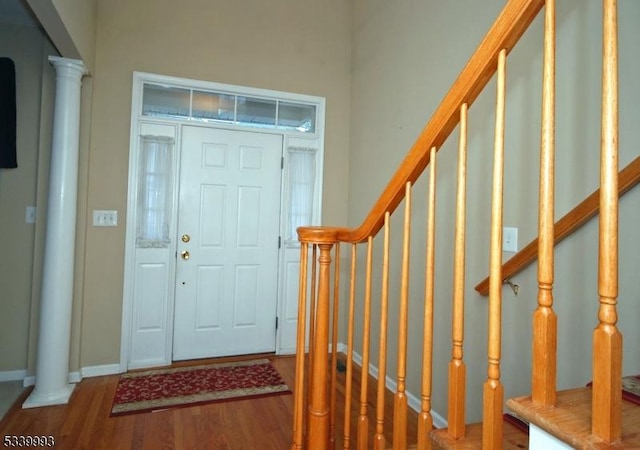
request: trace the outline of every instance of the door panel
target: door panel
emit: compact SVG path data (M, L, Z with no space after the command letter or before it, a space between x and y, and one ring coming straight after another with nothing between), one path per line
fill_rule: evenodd
M189 238L179 240L176 285L173 359L177 360L275 351L275 325L277 298L277 282L282 140L281 135L191 127L184 127L182 141L178 233Z

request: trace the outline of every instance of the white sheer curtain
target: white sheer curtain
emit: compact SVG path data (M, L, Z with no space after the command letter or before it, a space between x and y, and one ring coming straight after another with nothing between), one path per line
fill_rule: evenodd
M169 227L171 218L172 180L172 152L174 144L174 139L168 137L143 135L141 139L139 171L138 210L137 242L139 247L162 247L169 244Z
M297 243L297 236L296 229L301 226L307 226L312 224L313 216L313 206L316 170L316 155L317 149L304 147L288 147L288 210L286 243Z

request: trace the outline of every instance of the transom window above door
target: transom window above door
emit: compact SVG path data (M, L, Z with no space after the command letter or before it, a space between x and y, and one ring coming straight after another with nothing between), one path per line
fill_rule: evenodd
M316 133L316 105L283 100L279 99L255 97L222 92L211 91L150 83L143 83L142 116L169 118L208 122L215 122L310 133Z

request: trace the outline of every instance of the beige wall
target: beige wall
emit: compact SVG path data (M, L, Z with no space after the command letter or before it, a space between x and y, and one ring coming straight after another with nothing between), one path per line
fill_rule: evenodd
M97 0L51 0L61 19L63 24L74 43L78 51L80 59L82 59L91 72L94 66L95 56L95 48Z
M40 269L44 228L43 218L46 212L46 188L50 149L50 128L52 113L52 71L46 59L49 54L54 54L52 47L39 29L32 27L0 24L0 55L12 58L16 66L17 110L17 145L18 169L0 169L0 246L4 253L0 267L0 356L0 371L26 370L33 350L30 346L30 333L37 325L37 316L31 315L38 310ZM37 205L37 224L25 224L25 207Z
M122 302L132 72L137 71L322 96L327 98L325 149L325 177L323 218L326 223L345 223L347 219L347 188L350 105L350 54L351 8L348 2L341 0L323 2L287 0L275 3L256 0L239 2L151 1L105 0L98 3L95 74L93 78L93 106L87 192L87 216L94 209L116 209L120 215L117 228L95 228L88 224L85 239L80 366L119 363Z
M360 0L355 2L352 74L352 103L350 167L349 225L357 227L505 2L501 0L444 2ZM561 217L598 186L601 4L575 0L558 3L558 27L557 218ZM482 95L470 111L465 357L468 368L468 421L478 421L481 413L481 387L487 372L487 299L478 295L472 288L487 275L489 247L488 241L495 86L491 81L488 92ZM537 235L537 184L540 111L541 45L541 21L539 17L528 34L509 57L504 207L505 225L518 227L520 247ZM590 379L592 331L597 322L597 221L592 221L583 230L557 247L555 293L560 332L558 383L561 389L584 384ZM439 154L438 168L435 338L434 409L446 417L446 364L450 361L452 261L457 131ZM519 296L504 288L502 375L506 397L530 393L530 368L531 314L537 302L535 264L512 280L520 285ZM640 192L637 188L621 202L620 327L625 337L625 374L640 371L637 344L639 336L637 299L640 244L636 230L640 215ZM640 4L632 0L619 1L621 92L620 168L638 155L640 87L636 81L640 73L637 23L640 18ZM409 325L411 333L408 389L419 396L424 265L425 179L415 186ZM389 364L396 367L398 282L391 285ZM401 235L397 231L392 239L393 277L399 279ZM392 221L393 230L401 229L402 207ZM374 302L378 304L379 274L374 282ZM378 315L374 314L372 331L377 335ZM372 354L377 362L377 344L373 345ZM377 241L374 253L382 252ZM380 272L379 261L373 271Z
M29 7L35 19L45 32L59 54L64 57L83 60L89 71L93 70L95 51L95 33L97 0L25 0Z
M71 368L119 362L132 71L138 71L316 95L327 97L324 223L334 225L358 225L503 4L504 0L441 2L358 0L352 5L344 0L265 3L257 0L211 3L189 0L185 2L104 0L97 3L94 75L83 82L83 128L81 138L80 188ZM598 186L599 4L574 0L558 3L559 67L557 218L564 214ZM33 227L24 224L24 206L43 199L43 144L31 132L21 132L24 147L20 169L0 172L0 229L10 269L0 270L1 302L5 313L0 319L0 342L22 342L13 349L0 348L0 370L19 370L33 360L37 305L33 302L39 281L38 249L42 243ZM505 207L505 224L519 227L521 247L537 233L535 215L539 106L541 20L511 55L508 70L508 117ZM492 88L472 107L470 128L468 238L465 358L469 372L469 420L479 418L480 386L486 376L486 299L478 296L472 287L485 276L488 254L489 201L493 110ZM591 222L579 234L557 247L556 304L560 322L559 383L563 388L589 380L591 329L596 325L596 222ZM454 189L454 141L440 152L438 208L436 366L443 368L449 360L451 260ZM514 279L521 287L518 297L504 290L503 375L507 396L529 392L530 313L535 306L535 266ZM640 77L637 23L640 19L640 5L634 0L620 0L621 89L620 167L637 155L640 94L636 82ZM640 264L640 244L635 225L640 219L640 194L635 190L621 202L620 326L625 336L625 372L639 372L636 325L640 309L629 307L640 287L634 271ZM424 238L416 232L412 245L410 329L420 330ZM75 46L91 57L91 31L80 24L92 6L75 12L72 1L55 2L72 35L80 36ZM118 209L118 228L93 228L88 221L92 209ZM409 389L417 394L421 347L415 338L410 342ZM446 372L438 370L434 380L434 408L445 415ZM424 220L424 180L416 184L415 227ZM19 52L37 72L44 67L43 53ZM0 46L10 42L17 47L39 41L28 32L23 39L0 39ZM38 101L31 98L29 118L38 117ZM393 255L398 260L399 236L394 236ZM391 350L395 348L394 325L390 327ZM50 92L43 103L50 105Z

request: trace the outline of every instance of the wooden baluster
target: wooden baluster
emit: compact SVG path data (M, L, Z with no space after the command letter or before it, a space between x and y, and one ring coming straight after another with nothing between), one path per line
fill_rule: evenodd
M311 271L311 281L309 313L309 338L308 345L309 349L313 348L315 337L316 315L316 298L317 290L316 292L317 280L317 244L313 244L312 248ZM308 372L310 373L313 366L313 360L314 356L311 350L309 352L307 364L308 364ZM311 389L307 389L307 404L309 404L311 399ZM309 379L307 383L311 383Z
M621 414L622 336L617 327L618 265L618 91L617 54L617 0L603 0L603 62L602 117L599 236L599 275L598 280L599 300L598 323L593 335L593 377L592 430L594 435L608 442L613 442L621 436Z
M332 341L331 375L330 400L330 448L335 448L335 432L336 430L335 419L337 384L337 354L338 336L339 314L339 293L340 271L340 245L337 243L335 251L334 288L333 298Z
M349 302L348 324L347 339L347 354L346 371L345 394L344 419L344 426L343 449L347 450L351 448L350 436L351 424L351 402L352 388L353 366L353 346L354 326L355 304L356 268L357 251L356 244L352 244L351 253L350 287Z
M305 358L305 341L306 319L307 289L308 243L301 242L298 304L296 354L296 373L294 393L294 414L292 450L301 450L303 441L304 394Z
M384 243L383 256L382 279L380 324L378 374L376 409L376 432L374 438L374 450L385 450L384 425L384 409L387 347L388 298L389 272L390 213L386 211L384 221Z
M316 306L315 337L311 350L313 354L310 376L310 398L308 414L307 449L312 450L326 450L329 446L329 402L327 389L328 383L328 365L330 298L331 249L334 245L330 243L318 243L320 253L318 258L319 268L318 289Z
M484 385L483 396L483 443L482 448L486 450L502 450L502 433L503 425L502 420L504 390L500 380L502 283L501 270L502 260L502 230L504 155L505 92L506 72L506 50L502 49L498 57L497 90L495 136L491 222L490 265L489 317L488 362L488 378Z
M460 117L459 156L458 155L456 217L454 251L454 268L452 342L452 358L449 364L448 419L448 434L457 439L463 437L465 433L466 367L463 358L464 326L464 298L465 264L466 198L466 170L467 148L467 127L468 107L466 103L461 106Z
M542 119L540 165L538 241L538 305L533 317L532 384L532 400L547 406L554 406L556 399L557 333L557 318L553 308L554 258L554 194L555 126L555 0L547 0L545 13Z
M418 418L417 450L431 450L431 440L429 435L433 427L433 419L430 412L431 408L432 379L433 329L435 254L435 230L436 178L436 147L431 148L428 198L426 264L425 277L425 300L423 346L422 385L421 411Z
M368 412L367 401L368 380L369 368L370 336L371 295L372 266L373 238L369 235L367 245L367 260L366 264L364 310L363 327L363 348L361 378L360 403L360 407L357 428L357 446L358 450L366 450L368 447L368 433L369 429L367 413Z
M397 388L394 399L393 448L403 450L407 448L407 409L406 382L407 334L409 274L410 233L411 211L411 183L407 182L405 186L405 207L403 237L402 268L400 300L397 373Z

